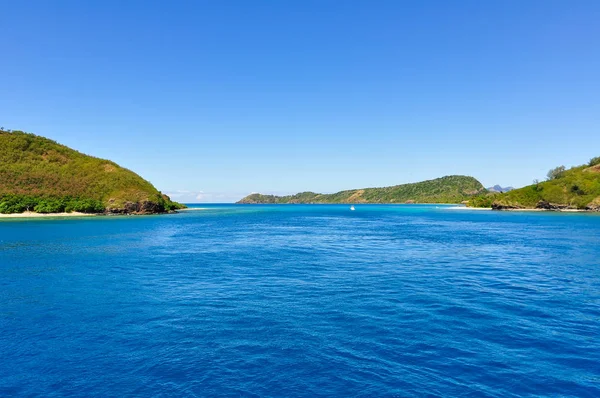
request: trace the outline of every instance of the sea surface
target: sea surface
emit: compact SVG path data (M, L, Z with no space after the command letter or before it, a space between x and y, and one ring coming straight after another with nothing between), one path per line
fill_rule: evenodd
M600 215L477 211L432 205L357 205L355 212L342 205L212 205L174 215L15 220L0 220L0 396L115 396L205 397L210 396L301 397L452 396L475 397L557 396L600 397Z

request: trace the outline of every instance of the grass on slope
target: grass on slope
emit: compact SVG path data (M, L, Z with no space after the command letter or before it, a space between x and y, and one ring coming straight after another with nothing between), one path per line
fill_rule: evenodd
M46 138L18 131L11 132L0 130L0 212L21 212L27 209L43 212L50 212L75 210L91 212L100 212L107 208L119 210L124 209L128 203L153 202L159 210L169 210L179 206L163 195L151 184L133 172L110 161L88 156Z
M475 207L517 208L536 208L540 202L547 202L551 204L576 209L600 209L600 158L594 158L586 165L574 167L557 174L553 179L528 186L505 193L480 196L472 199L468 204Z

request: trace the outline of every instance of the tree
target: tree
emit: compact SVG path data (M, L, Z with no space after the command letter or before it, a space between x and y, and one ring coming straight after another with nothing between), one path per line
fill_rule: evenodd
M571 192L578 195L584 195L585 193L578 185L574 184L571 188Z
M563 172L566 170L565 166L560 166L550 170L547 174L547 179L549 180L553 180L561 177Z
M589 166L591 167L600 164L600 156L592 158L589 162Z

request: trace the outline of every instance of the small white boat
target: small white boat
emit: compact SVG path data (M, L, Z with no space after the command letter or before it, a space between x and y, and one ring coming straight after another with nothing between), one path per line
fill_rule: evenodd
M355 207L352 205L351 204L350 210L353 211L355 210Z

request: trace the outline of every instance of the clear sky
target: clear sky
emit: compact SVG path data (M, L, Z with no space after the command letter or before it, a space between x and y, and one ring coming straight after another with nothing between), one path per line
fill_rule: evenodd
M431 1L309 1L0 1L3 28L0 37L0 125L46 136L83 152L112 160L134 170L179 201L234 201L251 192L287 194L307 190L327 192L353 188L394 185L452 174L473 175L485 185L524 186L554 166L581 164L600 152L600 1L565 0Z

